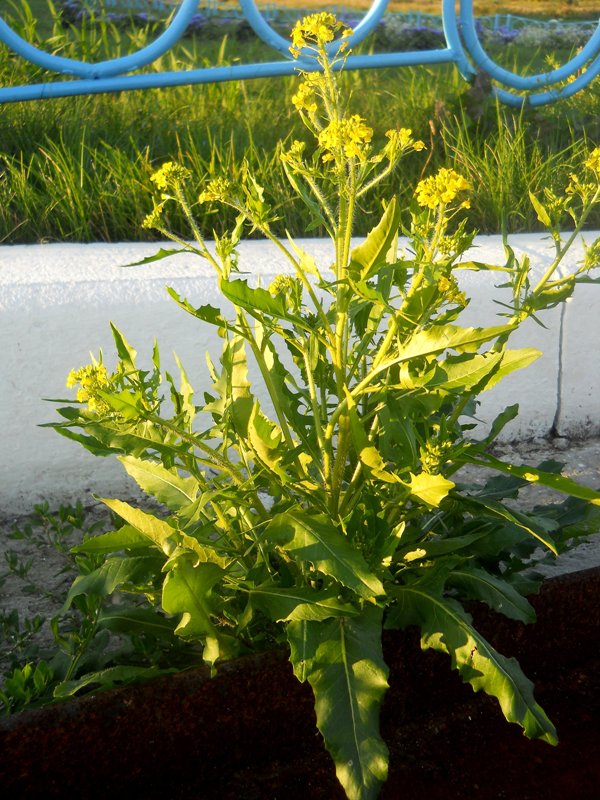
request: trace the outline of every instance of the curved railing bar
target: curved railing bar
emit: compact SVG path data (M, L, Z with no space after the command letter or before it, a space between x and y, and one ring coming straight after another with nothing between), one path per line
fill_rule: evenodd
M586 68L585 72L564 86L550 91L531 94L524 96L511 93L499 88L495 89L495 92L501 102L515 107L519 107L525 104L535 107L539 106L546 105L559 99L564 99L573 95L590 84L592 80L600 74L600 54L595 61Z
M455 0L442 0L442 22L445 36L448 48L454 55L454 61L462 76L469 81L475 76L476 71L468 60L463 47L458 29L458 25L455 7Z
M133 54L96 63L89 63L50 54L32 45L17 34L0 18L0 40L25 59L43 68L62 74L71 74L94 79L120 75L150 64L176 44L187 28L197 9L198 0L182 0L181 4L165 31L150 44Z
M490 58L481 45L477 34L473 12L473 0L460 0L460 12L462 27L462 33L467 51L475 63L483 70L489 74L491 78L517 90L527 90L539 88L562 82L570 77L579 69L585 66L589 60L600 54L600 24L581 51L573 58L561 67L545 73L523 77L503 68Z

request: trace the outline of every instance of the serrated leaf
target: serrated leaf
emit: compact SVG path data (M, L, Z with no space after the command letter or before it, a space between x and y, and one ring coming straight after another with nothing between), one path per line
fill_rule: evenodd
M102 499L102 502L159 548L168 556L174 545L168 540L177 532L167 522L130 505L124 501L107 499Z
M116 393L111 393L101 390L97 390L97 394L114 410L118 412L125 420L136 420L143 416L146 410L141 392L132 392L128 390L123 390Z
M168 250L161 248L154 255L143 258L142 260L126 264L121 266L125 268L149 264L172 256L178 254L191 252L187 249L172 249Z
M434 374L433 379L424 381L428 388L439 388L452 392L470 390L476 387L482 392L490 389L509 373L528 366L542 355L540 351L530 348L524 348L517 350L509 350L498 353L493 352L480 354L465 354L458 356L450 356L439 365L439 369Z
M477 350L478 346L483 343L497 338L515 329L513 324L484 328L462 328L448 324L426 330L421 330L410 336L408 342L399 348L399 355L393 359L395 363L442 352L448 349L454 349L460 352Z
M372 574L362 556L335 527L325 515L311 515L300 509L294 509L274 516L266 528L265 538L269 541L280 545L297 560L314 564L315 568L353 590L362 597L368 599L384 593L384 589L380 580Z
M173 511L178 511L194 502L198 489L198 482L194 477L182 478L175 468L168 469L158 462L138 458L129 455L117 458L123 465L128 474L134 479L141 489L154 497Z
M76 578L69 590L62 611L68 610L76 597L84 594L105 597L113 593L115 589L124 584L145 582L150 575L155 575L162 565L162 560L154 556L110 557L97 569L86 575L81 575Z
M220 328L226 328L228 324L227 320L223 317L219 309L207 304L195 308L186 298L182 298L173 288L167 286L167 292L176 303L184 310L196 318Z
M121 550L138 549L148 548L151 544L146 536L130 525L125 525L117 530L108 532L88 539L71 549L71 553L108 554Z
M347 616L355 616L359 612L348 604L340 601L337 589L315 590L304 587L282 588L274 584L263 584L249 591L251 603L261 610L270 618L275 621L319 621L332 617Z
M367 607L359 616L318 622L288 623L287 632L293 658L303 653L303 663L294 663L294 671L304 673L314 691L317 725L336 766L336 774L350 800L369 800L378 796L381 785L387 778L388 750L379 733L379 709L387 687L387 668L383 659L381 644L381 630L382 610L375 607Z
M465 460L476 465L486 467L521 478L532 484L539 484L576 498L586 500L595 505L600 505L600 492L581 485L574 481L562 475L548 472L529 466L517 466L503 462L487 453L482 453L481 458L469 457L467 452Z
M375 446L362 447L359 456L360 460L367 469L368 473L377 479L389 483L401 483L400 478L388 470L386 463Z
M533 623L536 618L535 610L528 600L513 587L508 581L493 575L481 568L469 565L464 567L453 569L448 578L448 583L463 592L466 597L479 600L485 603L491 608L509 618L518 620L524 623Z
M225 573L217 564L204 562L193 565L186 559L179 559L173 568L168 572L163 585L162 606L167 613L176 615L181 614L180 622L175 629L175 633L183 637L197 638L204 643L204 661L211 665L220 657L219 634L210 618L218 610L212 597L212 590Z
M219 285L223 295L235 305L245 309L253 316L265 314L278 320L288 320L293 321L301 327L310 330L306 324L299 318L288 312L285 301L281 295L274 296L261 287L251 288L246 281L239 279L231 281L221 279Z
M533 684L525 677L516 659L503 657L472 626L469 617L457 601L429 591L424 587L417 585L395 586L390 591L396 598L397 604L391 608L387 623L388 627L401 628L417 624L422 630L421 645L423 649L431 648L450 655L453 668L458 670L463 680L470 683L476 692L481 690L498 699L502 711L507 720L519 724L528 738L539 738L551 744L557 744L556 730L541 707L536 702L533 693Z

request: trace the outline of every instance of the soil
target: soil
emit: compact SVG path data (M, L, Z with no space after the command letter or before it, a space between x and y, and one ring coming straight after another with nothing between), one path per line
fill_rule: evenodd
M202 669L51 708L22 713L0 723L0 783L10 797L28 798L77 796L83 800L125 796L184 800L344 800L317 730L310 689L295 680L282 652L240 660L224 666L213 680ZM416 631L385 635L384 647L391 685L383 707L382 732L390 748L390 776L381 793L383 800L413 799L450 800L475 797L488 800L596 800L600 780L600 569L551 579L534 600L539 622L530 628L482 610L476 623L502 652L516 656L536 684L536 696L558 727L561 743L556 747L523 738L519 727L505 723L494 700L475 694L449 670L447 657L420 651Z

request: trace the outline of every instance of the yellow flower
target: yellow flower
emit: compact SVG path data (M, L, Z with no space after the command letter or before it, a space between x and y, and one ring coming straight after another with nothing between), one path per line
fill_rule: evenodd
M80 388L78 389L76 397L78 402L87 402L89 411L93 413L102 414L110 411L110 407L98 393L110 388L111 380L105 367L102 363L88 365L76 370L71 370L66 383L67 388L71 388L79 384Z
M143 229L162 228L162 220L161 218L164 202L159 203L154 203L153 209L145 218L142 223Z
M385 135L389 140L389 146L403 150L410 148L416 151L421 151L426 147L421 140L413 140L412 135L412 130L404 128L388 130Z
M292 46L289 48L293 55L298 56L303 47L321 48L332 41L338 32L341 32L341 37L346 38L353 33L352 29L344 28L343 24L337 20L334 14L327 12L319 12L305 17L301 20L297 21L291 33Z
M217 178L208 182L207 187L198 195L198 202L202 203L214 201L223 201L231 192L232 185L230 181L224 178Z
M460 192L465 191L471 188L470 183L455 171L451 169L443 168L435 175L418 182L415 194L418 203L423 207L434 209L440 206L444 206L452 202Z
M347 158L355 157L362 161L366 159L369 148L369 143L372 139L373 131L358 114L353 116L333 121L319 133L318 138L319 144L326 152L323 157L323 161L329 161L341 150Z
M292 96L292 102L298 111L305 111L309 114L314 114L317 110L316 96L313 88L308 81L304 81L299 85L297 93Z
M174 162L166 162L162 167L151 176L151 180L159 190L165 191L176 185L180 184L189 178L191 174L188 169Z
M600 180L600 147L596 147L590 154L588 158L584 161L584 165L590 170L595 173Z

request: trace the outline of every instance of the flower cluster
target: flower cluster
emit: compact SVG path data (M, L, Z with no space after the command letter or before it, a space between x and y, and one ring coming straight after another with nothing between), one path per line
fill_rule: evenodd
M275 297L281 297L284 301L287 307L291 308L296 313L300 308L302 300L302 284L299 279L291 275L282 275L277 276L271 283L268 288L269 293Z
M600 190L600 147L596 147L583 162L583 166L588 173L592 173L592 179L587 181L580 178L577 174L573 173L570 176L570 182L566 189L566 195L579 195L584 199L595 196Z
M373 135L373 131L358 114L338 120L333 120L318 134L318 141L321 148L326 151L323 156L323 161L329 161L342 151L346 158L355 157L362 161L366 160L369 150L369 144Z
M191 176L190 170L177 163L169 161L164 163L160 169L151 176L151 180L160 191L166 191L180 185Z
M418 203L423 207L434 209L447 205L456 199L458 194L471 188L471 184L453 169L441 168L436 175L421 180L417 186L415 194ZM469 200L462 202L461 207L469 208Z
M291 34L292 44L289 51L297 58L302 48L322 48L327 44L333 41L337 33L341 33L341 38L344 39L352 35L353 31L337 20L334 14L327 12L320 12L305 17L296 22Z
M591 171L595 173L600 181L600 147L597 147L593 150L592 150L588 158L584 161L584 165Z
M304 111L311 115L317 112L317 105L314 87L314 82L310 80L311 76L307 76L307 80L303 81L299 86L297 92L292 97L292 103L298 111Z
M219 177L209 181L204 190L198 195L198 201L200 204L208 202L220 201L224 201L230 193L232 186L230 181L224 178Z
M162 214L165 203L163 202L158 203L154 202L153 210L148 214L147 214L142 223L142 228L147 229L156 229L162 227Z
M81 386L79 387L76 397L78 402L87 402L89 411L100 415L107 413L110 409L109 405L100 397L100 392L108 389L111 384L111 379L105 367L102 363L98 364L94 363L83 367L77 370L71 370L68 376L66 384L67 388L71 388L77 385Z

